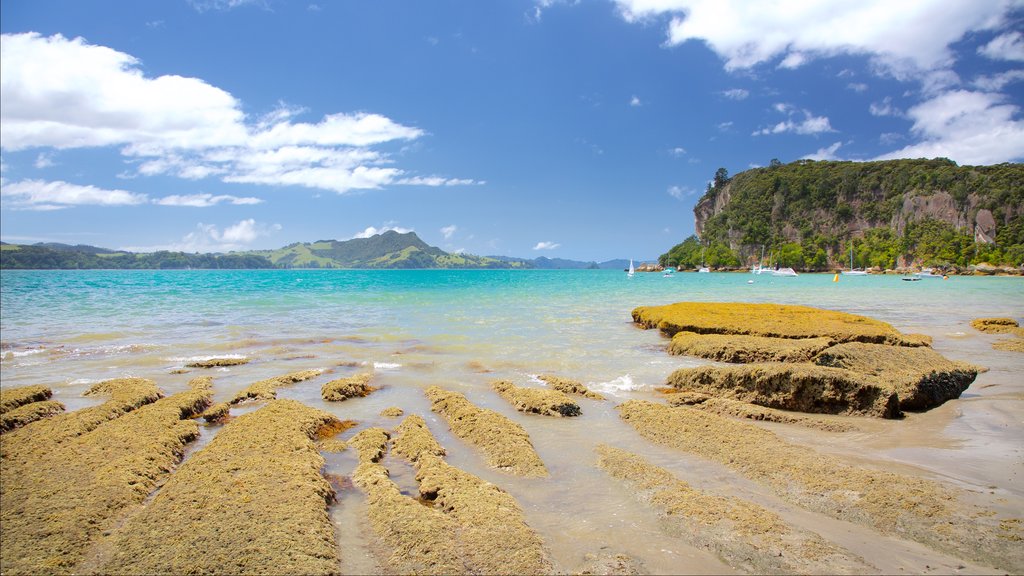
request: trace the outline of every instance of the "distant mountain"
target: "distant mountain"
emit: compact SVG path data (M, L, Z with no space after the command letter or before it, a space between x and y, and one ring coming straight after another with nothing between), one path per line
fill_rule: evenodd
M162 251L150 253L135 253L111 250L94 246L47 243L24 245L3 243L0 247L0 269L187 269L329 268L356 269L509 269L596 269L603 266L596 263L545 257L530 259L450 253L427 244L413 232L403 233L389 231L371 237L346 240L323 240L307 243L294 243L276 250L258 250L225 254L205 254ZM605 268L624 268L629 265L627 260L614 260L603 264L616 263Z
M599 265L595 262L591 261L581 261L558 258L539 257L532 259L528 259L504 256L491 256L487 257L509 263L517 263L527 268L544 269L598 269Z
M278 250L254 251L246 253L264 257L277 267L284 268L493 268L524 267L521 263L505 262L494 258L463 254L453 254L428 245L413 232L403 233L388 231L368 238L358 238L344 241L334 240L323 240L311 243L294 243Z

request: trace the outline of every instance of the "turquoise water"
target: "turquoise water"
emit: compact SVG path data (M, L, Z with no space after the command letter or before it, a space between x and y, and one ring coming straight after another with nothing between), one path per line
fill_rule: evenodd
M776 510L789 520L874 559L881 572L955 570L962 562L793 507L719 465L652 446L618 418L614 405L629 398L657 399L656 390L674 369L708 362L665 354L666 340L656 331L635 328L629 312L635 307L689 300L793 303L863 314L889 322L902 331L929 334L941 354L989 367L961 399L902 422L865 421L864 432L846 436L762 423L786 439L856 461L943 481L991 496L993 506L1024 510L1023 354L992 350L991 343L1000 337L974 332L968 322L982 316L1012 316L1024 321L1024 278L955 277L904 283L899 276L839 277L809 274L791 278L719 273L638 274L630 280L620 271L438 271L203 270L199 271L0 271L0 383L4 388L45 383L70 410L102 401L80 395L95 381L124 375L152 378L169 394L186 388L188 379L200 373L214 375L216 400L224 400L255 380L311 368L326 370L321 377L279 390L279 397L294 398L360 424L393 427L398 422L378 415L389 405L422 415L449 453L448 461L508 490L521 503L531 526L541 534L561 572L580 572L585 554L626 552L654 573L732 573L708 551L688 546L666 533L656 514L594 467L593 446L603 442L637 452L703 490L724 495L739 494ZM421 389L435 384L464 393L472 402L501 412L524 426L552 474L550 479L521 479L487 468L477 450L451 435L444 420L432 414ZM488 387L491 381L506 378L520 385L537 385L536 375L546 372L574 378L607 395L612 402L581 400L583 417L556 419L517 413ZM343 492L332 512L344 550L344 573L375 572L364 525L365 502L357 490ZM365 398L335 404L321 401L320 385L330 379L372 369L378 391ZM241 355L252 360L244 366L179 374L190 359ZM343 476L352 473L353 455L327 455L326 471ZM388 460L395 481L412 491L416 485L400 461ZM205 425L198 446L208 442L220 428Z

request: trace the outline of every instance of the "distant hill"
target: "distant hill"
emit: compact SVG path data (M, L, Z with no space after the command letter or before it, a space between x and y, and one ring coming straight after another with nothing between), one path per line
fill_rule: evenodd
M33 245L5 244L0 247L0 268L5 269L184 269L188 268L205 269L241 269L274 268L273 264L264 258L250 255L228 254L193 254L178 252L161 251L150 253L135 253L109 250L92 246L82 245L77 246L37 244Z
M490 258L509 263L517 263L527 268L542 269L598 269L599 265L595 262L591 261L581 261L557 258L539 257L532 259L528 259L504 256L490 256Z

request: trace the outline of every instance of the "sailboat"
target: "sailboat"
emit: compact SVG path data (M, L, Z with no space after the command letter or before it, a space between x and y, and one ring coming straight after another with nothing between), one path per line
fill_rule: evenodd
M868 275L868 272L864 270L855 270L853 266L853 247L851 243L850 252L850 269L847 271L842 271L842 274L846 276L863 276Z
M698 271L700 273L708 273L710 272L709 268L705 265L705 253L706 247L702 247L702 264Z
M763 266L764 256L764 247L762 244L762 250L761 257L757 265L751 268L751 272L758 275L770 272L770 268Z
M635 272L634 264L632 259L630 259L630 263L627 275L630 279L634 276Z

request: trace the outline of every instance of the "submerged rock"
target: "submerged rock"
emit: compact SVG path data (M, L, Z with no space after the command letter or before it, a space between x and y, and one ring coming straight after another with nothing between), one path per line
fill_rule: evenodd
M579 381L574 380L551 375L541 375L537 377L552 388L566 394L580 395L590 399L604 401L605 397L598 393L591 391Z
M899 398L896 393L873 379L863 377L849 370L804 364L762 363L727 367L709 366L679 369L669 376L667 384L682 391L697 392L779 409L814 413L867 415L885 418L900 417Z
M339 550L327 509L335 494L321 472L324 461L313 442L323 429L335 430L340 423L334 416L290 400L275 400L258 410L235 418L204 448L195 453L167 482L152 501L113 535L113 553L96 571L111 574L221 573L336 574L339 570Z
M1000 340L993 343L992 347L997 350L1017 352L1024 352L1024 338L1018 338L1012 338Z
M496 381L492 383L492 388L496 391L519 411L551 416L568 417L577 416L582 413L579 405L572 401L565 393L555 390L536 388L519 387L507 381Z
M861 573L874 570L863 559L823 539L818 535L790 525L775 513L759 505L737 497L727 498L702 491L675 477L669 471L651 464L639 455L605 445L599 445L596 450L598 455L598 466L615 478L626 483L635 496L660 512L682 539L695 546L709 549L731 566L754 574L775 573L791 574L810 573Z
M515 474L526 476L547 476L548 472L534 448L526 431L520 426L506 417L492 410L479 408L470 402L461 394L445 390L437 386L431 386L424 391L432 404L431 409L443 415L454 433L461 438L477 446L483 451L490 466Z
M380 413L381 416L393 418L400 417L404 415L404 411L398 407L390 407L383 409Z
M682 302L663 306L648 306L635 308L632 313L635 322L646 328L657 328L670 337L679 332L686 331L702 334L726 334L760 336L778 338L829 338L837 342L857 341L906 346L921 346L931 344L927 336L902 334L887 323L857 315L803 306L760 303L722 303Z
M728 334L700 334L688 331L679 331L673 336L668 349L670 354L693 356L717 361L734 363L769 362L808 362L817 354L835 343L832 339L824 337L808 338L784 338Z
M852 466L835 457L787 442L771 432L753 425L693 409L631 399L619 406L620 417L650 441L694 454L719 463L751 479L764 484L786 499L841 520L863 523L883 533L911 539L947 553L951 551L1001 569L1018 569L1024 565L1024 550L999 533L1000 518L959 503L962 493L931 481L890 472Z
M343 401L350 398L366 396L377 389L369 385L369 381L373 378L373 373L362 373L350 377L333 380L324 384L321 389L321 394L324 400L329 401Z
M213 358L189 362L184 365L188 368L204 368L227 367L242 365L246 364L250 361L248 358L228 357L226 358Z

